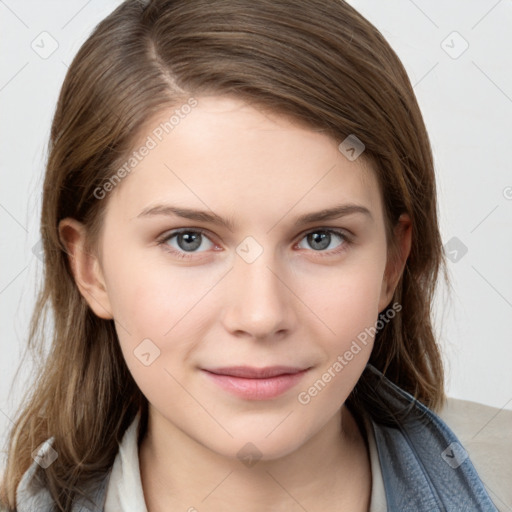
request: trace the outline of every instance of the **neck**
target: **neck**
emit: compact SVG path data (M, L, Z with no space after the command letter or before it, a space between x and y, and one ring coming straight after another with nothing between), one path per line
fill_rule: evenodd
M329 420L322 430L306 441L296 450L280 458L243 464L238 458L227 458L198 443L153 410L150 405L147 432L139 447L140 473L148 512L161 512L169 510L198 510L211 512L224 511L228 508L253 512L264 510L283 511L306 509L310 512L346 509L354 511L368 510L371 490L371 475L369 457L366 443L351 412L344 406Z

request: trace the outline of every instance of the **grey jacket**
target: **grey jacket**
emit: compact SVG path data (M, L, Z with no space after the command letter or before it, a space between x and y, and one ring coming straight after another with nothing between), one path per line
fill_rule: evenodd
M465 449L459 440L441 418L385 377L369 363L364 372L366 387L361 399L362 408L368 416L374 432L384 483L388 511L440 512L481 511L499 511L491 500ZM17 490L17 512L53 512L50 494L40 479L53 442L53 437L43 443L36 459L23 476ZM91 500L77 499L71 512L103 512L111 469L96 482L84 489Z

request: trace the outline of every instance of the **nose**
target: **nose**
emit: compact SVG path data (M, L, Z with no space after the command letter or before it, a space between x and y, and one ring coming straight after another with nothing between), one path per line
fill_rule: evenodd
M255 261L249 262L240 257L236 256L233 268L229 275L225 290L227 298L222 320L227 331L234 335L264 340L282 336L297 326L297 318L295 310L299 302L294 296L287 278L291 274L283 271L283 266L279 265L269 250L265 250Z

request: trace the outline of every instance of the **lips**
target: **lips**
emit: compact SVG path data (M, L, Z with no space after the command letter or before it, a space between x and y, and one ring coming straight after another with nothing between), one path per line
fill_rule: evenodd
M276 398L297 385L310 368L302 368L286 366L275 366L263 368L258 368L242 366L202 370L209 381L215 383L218 387L227 392L240 398L247 400L268 400Z
M262 368L258 368L245 366L235 366L233 367L228 367L212 369L207 369L205 370L218 375L223 375L236 377L257 379L274 377L279 375L296 374L308 368L301 368L286 366L275 366Z

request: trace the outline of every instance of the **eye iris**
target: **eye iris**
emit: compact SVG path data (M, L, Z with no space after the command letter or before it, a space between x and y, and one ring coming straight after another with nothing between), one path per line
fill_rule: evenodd
M180 249L185 250L195 250L200 246L201 242L201 233L189 232L177 233L177 241ZM187 245L191 243L193 245Z
M324 249L329 246L330 240L330 233L324 232L317 232L308 234L308 243L310 243L313 248L320 249ZM314 246L319 243L320 247L316 247Z

